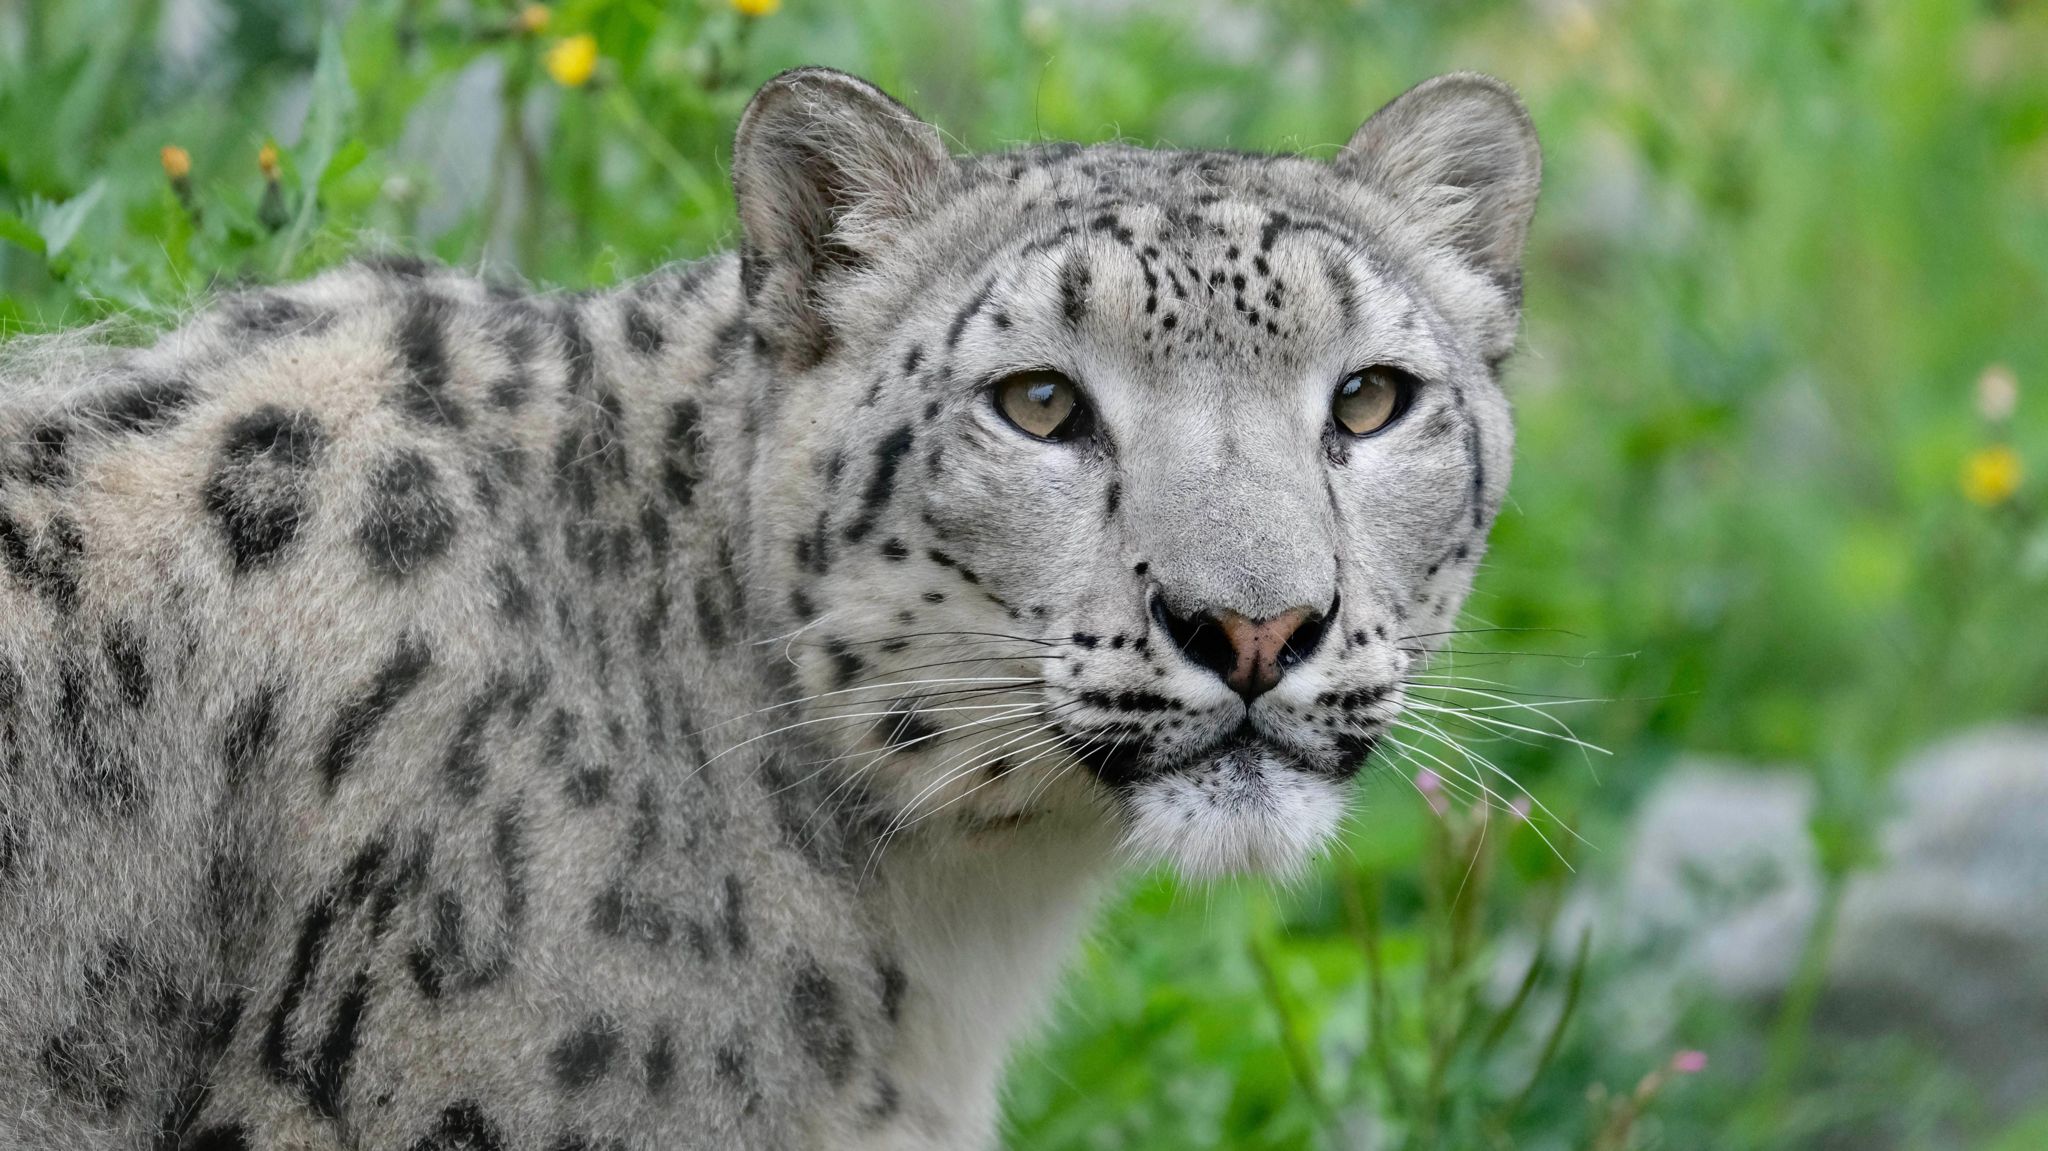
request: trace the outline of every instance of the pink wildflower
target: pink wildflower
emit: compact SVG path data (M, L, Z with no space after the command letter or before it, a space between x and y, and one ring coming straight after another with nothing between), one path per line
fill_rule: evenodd
M1414 785L1424 797L1432 811L1440 817L1446 815L1451 807L1442 790L1442 779L1434 772L1425 768L1418 771L1414 778Z
M1671 1070L1681 1074L1693 1074L1703 1071L1708 1065L1708 1055L1702 1051L1689 1049L1676 1052L1671 1061Z

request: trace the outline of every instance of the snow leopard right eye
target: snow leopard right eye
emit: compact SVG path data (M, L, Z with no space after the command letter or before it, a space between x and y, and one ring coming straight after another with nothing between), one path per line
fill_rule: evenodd
M1034 438L1054 442L1065 442L1085 438L1093 428L1093 416L1077 385L1063 374L1046 368L1012 374L997 381L992 390L997 409L1010 424Z
M1387 365L1375 365L1350 374L1338 386L1333 394L1331 408L1333 421L1353 436L1367 437L1383 431L1402 415L1412 403L1418 383L1409 372Z

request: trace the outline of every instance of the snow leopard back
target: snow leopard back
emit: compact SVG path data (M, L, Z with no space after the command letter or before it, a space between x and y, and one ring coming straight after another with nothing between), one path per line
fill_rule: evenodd
M15 1100L0 1117L8 1147L525 1146L531 1133L559 1133L559 1146L605 1146L631 1129L638 1146L769 1146L787 1139L795 1102L856 1075L861 1030L886 1027L896 978L849 920L842 841L746 748L709 765L706 728L755 706L740 582L715 526L739 511L709 473L710 403L734 338L735 266L722 259L662 273L612 295L527 299L406 261L362 264L292 288L233 298L146 351L115 351L63 337L11 347L0 403L0 939L0 1083ZM890 1087L859 1085L877 1107Z

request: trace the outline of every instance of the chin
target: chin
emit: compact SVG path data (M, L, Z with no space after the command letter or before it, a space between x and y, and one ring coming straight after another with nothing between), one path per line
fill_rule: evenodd
M1285 879L1298 875L1332 842L1347 810L1350 772L1322 769L1289 750L1264 741L1239 742L1134 779L1121 790L1126 819L1125 847L1143 863L1167 863L1188 879L1205 880L1237 875L1257 875Z

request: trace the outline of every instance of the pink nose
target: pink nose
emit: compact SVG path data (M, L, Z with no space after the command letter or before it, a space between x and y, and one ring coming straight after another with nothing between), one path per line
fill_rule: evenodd
M1234 691L1248 699L1271 689L1280 679L1282 671L1281 657L1290 639L1313 614L1310 609L1298 607L1262 620L1251 620L1231 610L1223 610L1212 617L1227 638L1233 659L1223 678Z

